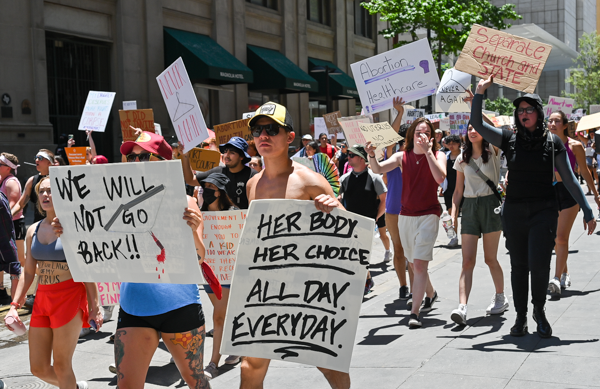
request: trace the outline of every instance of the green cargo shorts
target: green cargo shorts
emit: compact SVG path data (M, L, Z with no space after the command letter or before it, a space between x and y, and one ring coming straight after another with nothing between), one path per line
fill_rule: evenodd
M496 196L494 194L486 196L473 198L465 198L462 208L461 230L461 234L475 235L479 237L483 234L499 231L502 231L502 224L500 214L495 214L493 210L499 206L499 202Z

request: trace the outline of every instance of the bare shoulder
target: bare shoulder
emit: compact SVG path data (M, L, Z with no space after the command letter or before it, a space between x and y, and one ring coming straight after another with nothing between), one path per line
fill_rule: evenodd
M37 227L41 221L38 221L30 226L27 230L26 236L28 239L32 238L32 237L35 232Z
M255 187L257 182L259 181L263 174L264 170L263 168L263 170L259 172L253 176L249 179L246 185L247 189Z
M580 151L585 152L585 150L581 142L569 138L568 141L569 147L574 151Z

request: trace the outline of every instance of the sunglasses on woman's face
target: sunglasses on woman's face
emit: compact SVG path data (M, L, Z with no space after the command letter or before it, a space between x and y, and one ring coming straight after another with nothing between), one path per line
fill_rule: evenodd
M152 153L142 153L138 154L133 153L126 155L127 161L128 162L135 162L136 158L141 162L145 162L149 161L152 156L153 156L162 160L163 158L159 156Z
M264 130L265 130L268 136L275 136L279 134L280 130L280 125L276 123L270 123L272 124L262 125L255 125L250 127L251 132L254 138L255 137L260 137L263 131Z
M535 111L535 107L531 106L524 108L518 108L517 110L517 114L520 115L526 112L528 114L530 114L534 112Z

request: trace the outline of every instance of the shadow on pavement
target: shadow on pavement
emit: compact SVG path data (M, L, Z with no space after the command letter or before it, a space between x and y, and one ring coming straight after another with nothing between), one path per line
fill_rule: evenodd
M578 340L563 340L557 337L553 337L546 339L539 338L537 334L532 333L522 337L516 337L508 335L504 335L501 340L472 345L472 348L465 348L462 350L473 350L487 352L501 351L506 352L550 352L541 350L548 347L563 346L568 346L573 344L598 342L598 339ZM513 344L518 348L516 349L498 348L493 346L505 345L508 344Z

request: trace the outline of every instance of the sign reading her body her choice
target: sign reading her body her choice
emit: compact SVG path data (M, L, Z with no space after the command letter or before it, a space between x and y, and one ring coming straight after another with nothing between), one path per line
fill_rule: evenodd
M486 80L490 75L494 75L494 83L528 93L533 93L552 48L550 45L531 40L479 25L474 24L457 62L454 68Z
M89 91L87 98L79 124L78 129L82 131L89 130L99 132L104 132L110 113L110 112L116 93L114 92Z
M213 129L215 133L217 144L224 144L228 142L231 138L237 136L249 141L254 139L252 135L248 126L249 118L247 119L238 120L222 124L215 125Z
M126 163L98 165L50 167L51 187L55 211L64 229L61 239L66 258L74 280L78 282L115 282L176 283L184 284L201 282L202 278L197 258L191 229L183 218L183 211L188 205L180 161L162 161L149 163Z
M240 242L224 327L221 353L281 360L317 366L334 370L348 372L350 364L372 243L373 220L336 208L329 214L317 211L312 201L287 200L256 200L251 203Z
M243 229L247 210L233 210L235 211L203 212L202 214L204 225L204 233L202 238L206 248L205 262L210 266L221 284L231 284L232 277L241 234ZM200 282L206 284L205 279Z
M575 103L574 99L553 96L549 96L548 105L544 106L544 111L545 117L549 117L553 112L561 111L567 115L567 118L573 112L573 108Z
M440 82L427 38L417 41L355 63L351 67L359 94L361 103L367 113L372 114L393 108L393 97L401 97L407 102L417 100L434 94L438 87Z
M153 109L133 109L131 110L119 110L119 115L123 141L135 141L137 138L135 131L131 127L154 133L155 131Z
M331 113L325 114L323 116L324 121L328 131L330 135L331 134L343 133L342 127L340 125L338 121L338 119L342 117L340 111L336 111Z
M208 131L192 85L181 57L174 62L157 77L158 85L165 103L176 134L179 141L183 146L183 153L187 152L208 137Z
M470 110L470 106L464 101L464 98L469 96L466 90L468 90L471 84L471 75L455 69L449 69L444 72L440 85L436 93L436 112L465 112Z

